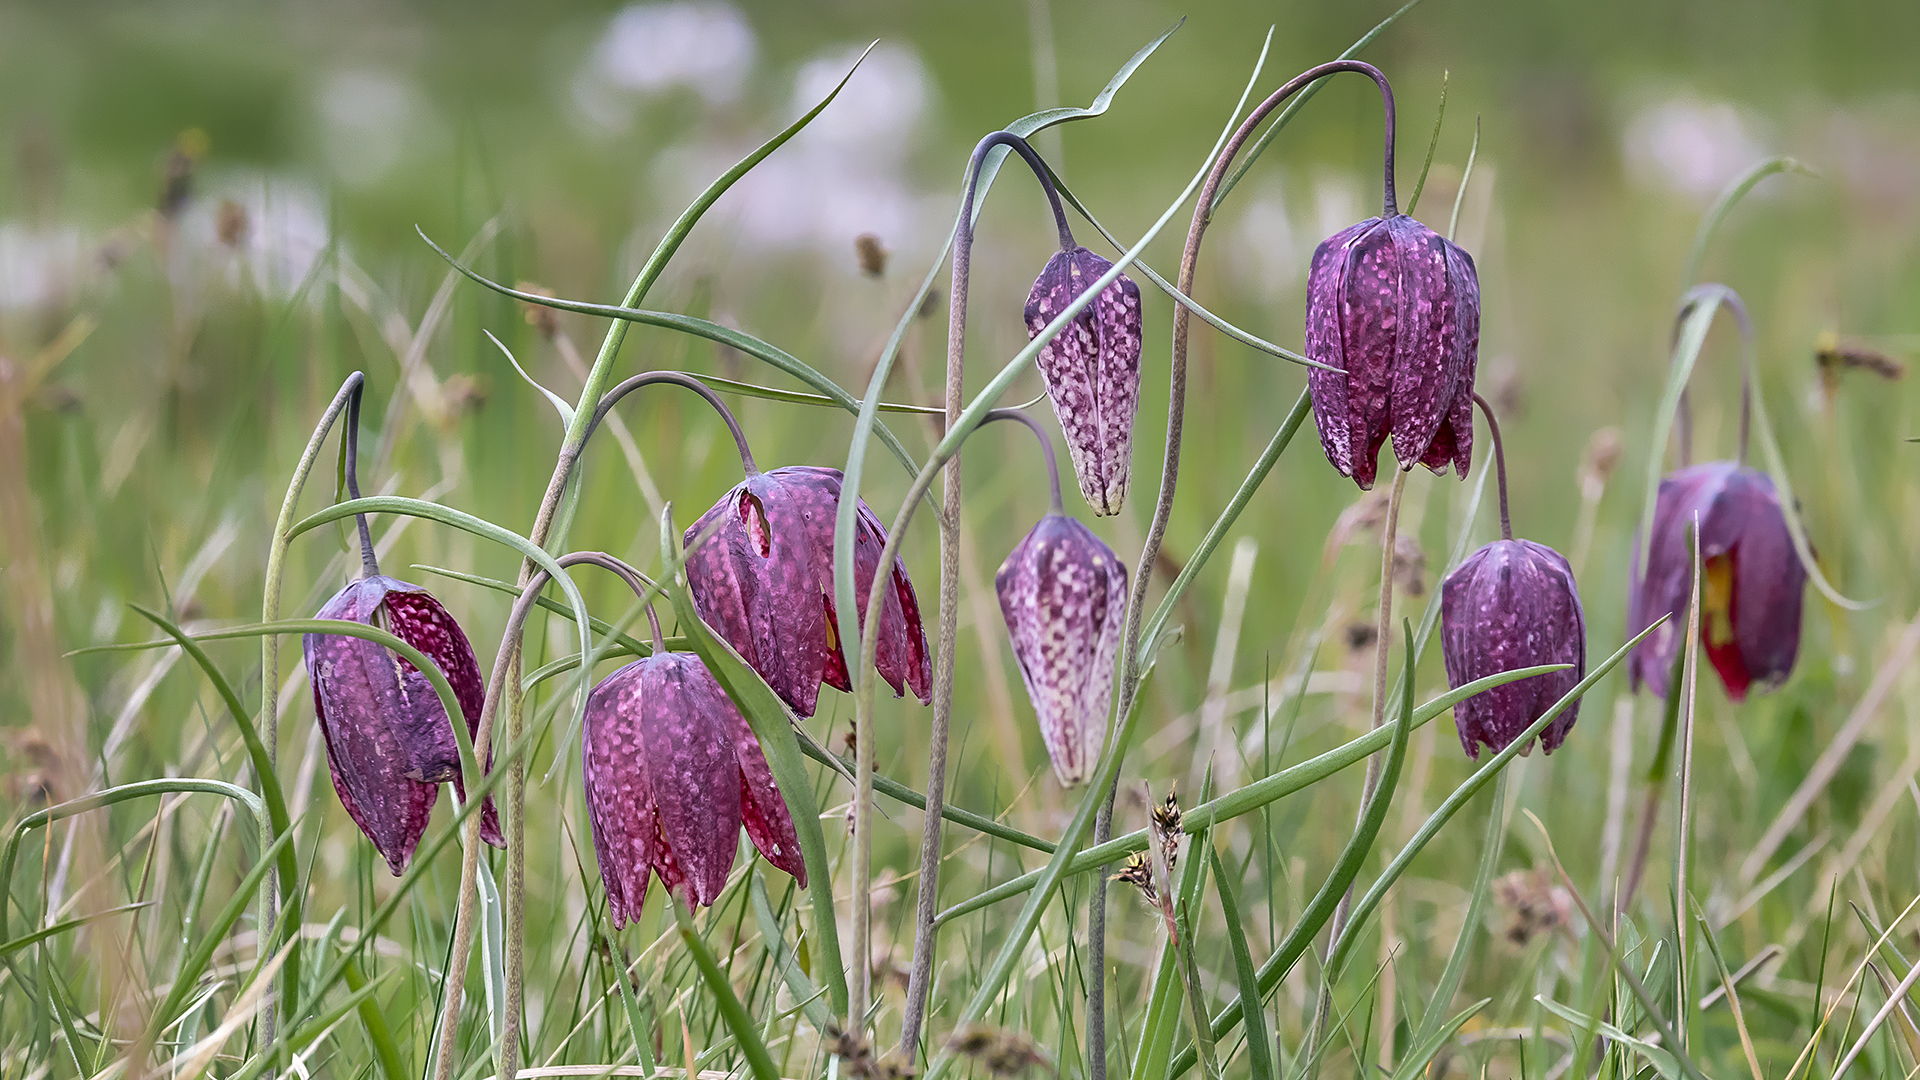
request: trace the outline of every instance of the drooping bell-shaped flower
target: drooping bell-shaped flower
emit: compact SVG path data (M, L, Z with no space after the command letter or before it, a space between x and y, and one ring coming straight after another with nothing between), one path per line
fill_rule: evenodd
M588 696L582 735L583 782L596 853L616 929L639 916L652 873L688 904L711 905L718 897L734 864L741 827L768 861L805 884L805 868L791 817L751 728L695 654L659 652L624 666L600 682Z
M836 469L791 465L766 472L752 471L686 531L688 584L699 613L802 718L813 715L822 682L844 691L851 688L833 600L833 538L843 475ZM903 563L895 558L881 616L875 667L898 696L910 688L923 704L931 699L931 660L915 594ZM863 630L867 613L864 608L887 536L881 523L862 500L855 530L856 596ZM717 531L701 544L696 540L717 525Z
M1481 743L1496 752L1504 749L1585 677L1584 616L1569 561L1551 548L1526 540L1504 539L1488 544L1471 555L1444 580L1441 589L1441 630L1443 655L1450 684L1454 689L1480 678L1523 667L1550 664L1573 664L1570 669L1528 677L1481 692L1453 706L1458 734L1469 757L1477 759ZM1540 738L1548 754L1558 748L1578 716L1579 700L1574 701L1543 729Z
M1141 305L1138 286L1123 273L1075 316L1071 323L1041 349L1036 359L1049 398L1062 429L1082 495L1098 516L1119 513L1129 481L1132 430L1140 399ZM1035 282L1024 310L1030 340L1113 267L1111 262L1082 246L1054 253Z
M1318 246L1310 263L1305 328L1306 355L1316 362L1344 370L1344 374L1312 367L1307 371L1315 422L1326 454L1335 468L1368 490L1376 478L1378 452L1391 435L1394 454L1406 469L1417 462L1439 473L1452 463L1463 478L1471 465L1473 392L1479 332L1479 298L1475 264L1468 253L1406 214L1391 213L1347 227Z
M1107 730L1114 668L1127 598L1127 570L1117 556L1082 523L1056 511L1044 517L1008 556L996 574L996 588L1022 678L1037 714L1042 737L1059 781L1068 787L1084 780L1096 765Z
M1774 486L1767 475L1729 460L1682 468L1660 481L1647 550L1629 602L1630 633L1636 634L1662 615L1675 614L1635 650L1629 665L1635 689L1643 682L1663 697L1668 690L1673 666L1685 642L1688 604L1693 591L1693 532L1697 520L1702 571L1700 641L1732 701L1742 701L1750 689L1770 690L1786 680L1797 658L1806 572L1797 554Z
M441 702L425 676L408 661L375 642L345 635L305 634L303 648L333 783L344 807L398 876L403 872L426 829L442 782L452 782L463 801L465 795L456 740ZM441 604L422 588L377 574L352 582L322 606L316 617L380 625L430 658L445 676L459 702L469 734L475 732L484 700L484 684L473 650L465 634ZM504 846L491 798L482 806L482 836L489 844Z

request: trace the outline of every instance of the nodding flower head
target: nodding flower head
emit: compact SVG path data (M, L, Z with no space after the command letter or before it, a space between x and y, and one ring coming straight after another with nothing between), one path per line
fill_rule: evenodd
M669 890L690 905L711 905L718 897L733 866L741 827L767 860L805 884L805 870L793 823L752 729L695 654L658 652L624 666L600 682L588 696L582 738L583 782L598 863L616 929L639 916L651 875L657 873Z
M1477 759L1482 744L1496 752L1503 750L1585 677L1584 615L1569 562L1553 549L1527 540L1506 539L1490 543L1472 554L1444 582L1441 589L1442 650L1450 684L1456 689L1474 680L1518 668L1549 664L1572 664L1570 669L1533 676L1485 690L1454 705L1458 735L1469 757ZM1544 728L1540 738L1548 754L1558 748L1577 719L1579 703L1577 699Z
M1049 512L1007 557L997 573L995 584L1022 678L1036 711L1042 737L1059 780L1070 787L1085 778L1096 765L1106 735L1114 669L1126 604L1127 570L1115 554L1077 519Z
M822 682L844 691L852 689L833 602L833 536L843 474L827 467L789 466L762 473L753 471L685 532L687 578L698 612L766 681L802 718L813 715ZM903 562L895 558L880 620L876 668L898 696L909 688L923 704L931 699L931 659L916 597ZM862 500L855 522L856 602L865 605L886 539L884 527ZM711 528L716 531L703 544L696 541ZM869 613L859 611L862 629Z
M439 697L414 665L375 642L345 635L309 634L303 637L303 649L333 782L344 808L398 876L403 872L426 828L442 782L451 782L464 802L465 794L456 739ZM470 736L476 729L484 699L484 685L472 646L459 626L437 600L417 586L377 574L352 582L322 606L316 617L380 625L430 658L452 686ZM504 846L491 798L482 806L482 838L497 847Z
M1808 575L1796 552L1776 490L1767 475L1727 460L1682 468L1659 482L1649 544L1629 602L1630 633L1636 634L1664 614L1676 613L1636 649L1629 666L1635 689L1643 682L1664 697L1686 634L1686 612L1694 587L1692 534L1697 522L1702 570L1700 641L1732 701L1742 701L1750 689L1770 690L1786 680L1795 665L1800 638L1803 595Z
M1097 515L1118 514L1126 494L1129 476L1132 432L1139 402L1141 342L1141 297L1136 284L1122 273L1073 318L1072 322L1042 348L1036 359L1050 401L1064 433L1081 493ZM1113 267L1111 262L1082 246L1054 253L1035 282L1024 310L1030 340Z
M1308 358L1345 372L1309 368L1308 377L1316 425L1327 457L1339 471L1367 490L1376 478L1378 452L1389 437L1403 469L1419 462L1439 474L1451 463L1464 478L1471 464L1472 434L1471 414L1479 331L1479 299L1475 264L1468 253L1407 215L1396 213L1349 226L1318 246L1310 263L1305 334Z

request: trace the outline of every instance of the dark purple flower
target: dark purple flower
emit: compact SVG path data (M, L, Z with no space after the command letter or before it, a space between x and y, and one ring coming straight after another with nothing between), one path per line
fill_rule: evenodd
M1464 478L1470 465L1472 444L1471 399L1477 362L1479 303L1476 269L1470 255L1409 216L1399 214L1386 218L1370 218L1341 231L1318 246L1310 263L1305 331L1306 354L1314 361L1345 370L1345 375L1312 367L1307 373L1316 423L1328 460L1365 490L1376 478L1378 451L1391 434L1394 453L1406 469L1416 462L1440 473L1452 462Z
M1037 354L1037 363L1067 443L1080 491L1098 516L1118 513L1128 487L1132 430L1138 406L1142 341L1140 295L1137 285L1123 273ZM1031 340L1114 264L1084 247L1053 254L1035 283L1025 308L1025 320Z
M442 782L451 782L464 802L465 795L456 740L441 702L424 675L409 662L376 643L345 635L305 634L303 648L333 783L345 809L387 861L394 875L402 874L425 831ZM321 607L316 617L380 625L433 660L448 681L460 704L469 735L476 730L484 698L484 683L471 645L453 617L424 589L389 577L371 576L352 582ZM482 806L482 838L497 847L504 846L491 798Z
M851 689L833 602L833 538L842 478L841 471L805 465L751 473L686 531L688 581L698 612L802 718L813 715L822 682L844 691ZM931 700L931 660L915 594L903 563L896 558L881 614L876 669L899 696L909 687L923 704ZM856 593L863 631L867 613L864 608L886 539L884 527L863 501L859 505L855 538ZM697 548L694 541L717 523L717 532Z
M805 884L806 874L794 826L752 729L695 654L662 652L630 663L600 682L588 696L582 739L583 780L597 858L615 928L639 916L652 873L689 904L711 905L719 896L734 863L741 826L768 861Z
M1661 615L1675 614L1636 649L1629 666L1635 690L1643 682L1664 697L1686 633L1686 614L1693 587L1691 534L1697 519L1703 570L1701 644L1733 701L1741 701L1754 685L1763 691L1776 687L1790 675L1797 656L1806 572L1797 555L1774 486L1766 474L1724 460L1681 469L1660 481L1644 569L1640 571L1629 602L1630 633L1637 634Z
M1068 787L1082 781L1096 765L1107 730L1114 666L1126 606L1127 570L1117 556L1080 522L1057 512L1043 517L1003 562L996 576L996 588L1022 678L1034 706L1043 739L1059 780Z
M1567 560L1551 548L1526 540L1502 540L1488 544L1468 557L1441 585L1442 650L1450 684L1454 689L1480 678L1523 667L1550 664L1573 664L1573 668L1517 680L1479 693L1454 705L1456 725L1465 752L1476 760L1482 743L1497 752L1505 748L1585 677L1584 618L1576 584ZM1548 754L1558 748L1578 716L1579 700L1573 702L1542 731L1541 740Z

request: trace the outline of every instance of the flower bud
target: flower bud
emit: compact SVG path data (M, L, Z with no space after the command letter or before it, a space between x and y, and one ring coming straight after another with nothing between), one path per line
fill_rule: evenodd
M345 809L398 876L403 872L425 831L442 782L452 782L463 802L465 794L457 744L442 703L425 676L409 662L374 642L344 635L310 634L303 637L303 649L334 786ZM458 699L469 734L475 733L484 700L484 685L471 644L455 621L426 590L389 577L371 576L352 582L322 606L316 617L380 625L430 658L442 672ZM490 797L482 808L482 838L497 847L504 844Z
M616 929L639 916L652 873L688 904L711 905L720 895L734 862L741 827L769 862L805 883L805 868L791 818L751 728L696 655L663 652L629 663L600 682L589 695L582 734L583 782L597 859Z
M1061 426L1081 492L1098 516L1112 515L1120 510L1128 487L1132 430L1138 406L1142 341L1140 296L1137 285L1123 273L1042 348L1036 359L1049 399ZM1052 255L1035 283L1025 307L1025 320L1031 340L1114 264L1082 246Z
M1567 560L1551 548L1526 540L1501 540L1488 544L1469 556L1441 585L1441 631L1444 659L1450 685L1456 689L1477 679L1524 667L1549 664L1572 664L1572 668L1525 678L1480 692L1453 706L1458 733L1468 756L1477 760L1480 744L1502 751L1585 677L1584 618L1577 587ZM1579 700L1573 701L1543 731L1540 738L1548 754L1558 748L1578 716Z
M687 581L698 612L801 717L813 716L822 682L848 692L852 690L834 608L833 541L842 475L837 469L792 465L749 475L685 532ZM931 699L931 659L914 591L903 563L896 557L882 611L875 668L899 696L909 687L924 705ZM855 534L855 585L862 629L867 615L864 609L887 537L883 525L862 500L859 506ZM717 532L698 547L695 542L717 523Z
M1754 685L1768 691L1786 680L1796 662L1807 573L1798 557L1775 488L1767 475L1729 460L1682 468L1660 481L1644 569L1639 572L1629 605L1630 633L1637 634L1662 615L1675 614L1635 650L1629 665L1635 690L1643 682L1664 697L1686 633L1686 614L1694 586L1692 533L1697 523L1702 571L1700 641L1731 699L1740 702Z
M1126 605L1127 570L1115 554L1078 520L1051 512L1011 552L996 574L996 588L1022 678L1037 714L1043 740L1061 784L1071 786L1083 780L1096 765L1107 731L1114 667Z
M1310 264L1305 331L1307 357L1345 373L1312 368L1307 371L1316 425L1329 462L1365 490L1376 478L1378 452L1389 436L1403 469L1417 462L1440 474L1451 462L1463 478L1470 467L1472 443L1471 402L1477 359L1479 312L1477 276L1472 256L1409 216L1398 214L1385 218L1370 218L1337 233L1317 247Z

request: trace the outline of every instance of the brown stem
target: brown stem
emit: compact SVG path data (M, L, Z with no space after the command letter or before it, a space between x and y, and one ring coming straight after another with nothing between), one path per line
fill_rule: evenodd
M1123 642L1122 675L1116 717L1128 716L1140 681L1139 639L1144 627L1146 593L1170 517L1178 478L1183 431L1190 310L1183 304L1175 306L1171 355L1168 423L1159 496L1134 578ZM1384 75L1371 64L1352 60L1340 60L1316 66L1291 79L1256 107L1234 132L1214 164L1199 195L1179 269L1177 290L1190 297L1201 243L1227 170L1259 124L1286 100L1318 79L1343 71L1359 72L1373 79L1381 90L1384 108L1385 149L1383 207L1387 217L1397 212L1393 174L1394 112L1392 91ZM1090 1080L1105 1080L1104 950L1106 875L1104 870L1095 877L1089 926L1089 970L1098 975L1088 981L1089 1000L1088 1015ZM1095 820L1095 846L1110 838L1112 791L1105 807Z
M1473 400L1480 408L1488 423L1494 447L1501 527L1503 540L1512 541L1513 535L1510 521L1507 476L1503 442L1499 425L1491 405L1477 391L1472 393Z

